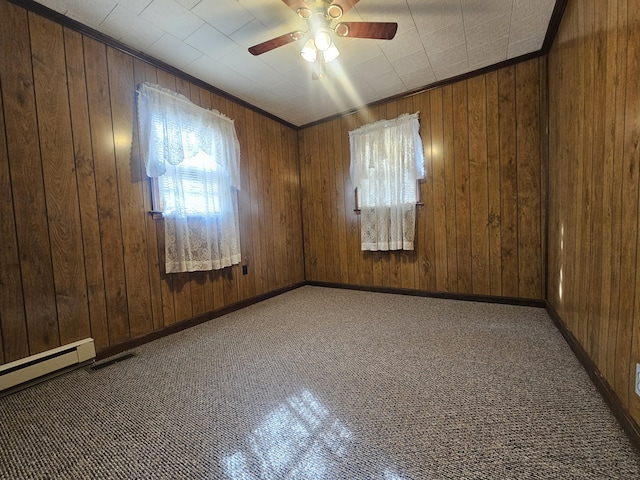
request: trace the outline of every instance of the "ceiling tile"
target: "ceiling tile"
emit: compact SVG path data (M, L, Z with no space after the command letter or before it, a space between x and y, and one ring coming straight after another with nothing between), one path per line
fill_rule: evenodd
M468 61L464 61L456 64L451 64L446 66L441 69L434 69L435 75L438 80L443 80L448 78L452 78L465 73L469 72Z
M327 78L321 81L311 81L311 64L303 61L299 54L303 41L294 42L256 57L247 52L248 47L295 30L305 30L307 25L281 0L117 0L41 0L40 2L130 46L135 50L143 51L217 88L297 125L305 124L406 91L411 91L503 60L537 51L541 47L556 0L362 0L345 14L341 21L381 21L399 23L395 40L388 41L339 37L334 40L342 55L326 66Z
M450 65L459 63L468 60L466 43L461 44L455 45L440 52L429 54L429 60L432 67L435 71L441 70Z
M135 15L119 3L102 23L101 27L110 35L128 45L133 46L140 50L145 50L162 36L164 32L158 27L139 16Z
M104 20L115 7L117 2L110 0L88 0L84 1L78 0L67 0L67 6L68 8L67 15L71 18L89 26L96 27L101 24Z
M542 46L543 42L543 38L538 38L534 37L534 38L525 39L518 42L509 43L507 57L510 58L514 58L531 52L540 50Z
M480 24L486 23L498 16L504 15L505 13L511 15L513 0L484 0L480 1L476 0L461 0L462 4L462 8L465 25L468 28Z
M555 6L556 0L538 0L534 1L528 0L513 0L513 6L512 21L517 22L523 19L544 12L548 12L549 18Z
M512 42L517 42L534 37L543 40L546 33L546 28L549 22L549 19L546 13L543 14L535 15L521 19L517 23L513 22L511 27L510 40Z
M468 56L469 66L471 70L479 69L484 67L504 61L507 59L508 42L509 38L506 36L491 43L482 45L468 49Z
M420 37L414 27L404 32L395 36L395 38L389 41L382 41L378 43L379 47L388 58L393 58L402 57L415 52L421 52L424 56L424 48Z
M195 48L212 59L216 60L222 57L238 46L235 42L207 23L204 23L201 27L186 38L184 42Z
M436 77L431 67L411 72L401 75L401 79L405 85L408 90L412 90L418 88L426 86L436 81Z
M244 47L237 47L229 52L228 54L218 60L223 65L228 67L246 78L252 79L260 84L269 85L280 82L284 79L281 74L267 65L258 58L252 55Z
M416 27L421 36L441 30L450 25L463 22L462 10L460 4L460 0L407 0L411 12L413 16Z
M350 70L355 71L356 73L368 75L374 73L379 75L385 73L392 72L393 69L387 58L384 55L380 54L376 56L350 66Z
M205 56L201 56L185 67L185 71L199 78L207 78L211 84L236 96L240 96L242 92L251 90L255 87L253 82L227 67Z
M196 15L226 35L230 35L234 32L254 19L254 16L235 0L203 0L191 10Z
M166 31L176 38L183 40L199 28L203 24L202 20L173 0L154 0L141 14L142 17Z
M151 4L153 0L128 0L124 2L120 0L118 5L126 7L130 11L138 15L149 5Z
M393 60L392 63L392 67L400 76L416 71L423 70L427 68L432 69L428 58L422 53L415 53Z
M373 89L377 92L383 92L389 90L400 91L404 85L402 81L394 70L380 75L372 75L368 76L366 80L369 85Z
M459 21L439 30L426 35L421 36L421 39L428 56L429 55L436 52L440 52L454 45L457 45L465 42L464 22Z
M147 49L147 52L159 59L169 64L178 68L183 68L202 55L202 53L167 33L158 40Z
M358 12L361 20L353 20L356 21L379 22L394 22L398 23L398 32L399 34L416 27L407 4L406 0L364 0L356 5L354 9Z
M266 27L270 29L277 28L283 24L292 20L296 20L301 24L300 27L304 26L305 22L297 16L294 11L281 2L275 2L272 0L238 0L238 3L244 7L249 12Z
M465 35L467 44L471 47L475 47L493 42L497 38L509 37L510 27L510 13L496 17L495 17L484 23L475 24L475 26L467 27L465 23L466 30Z
M247 49L252 46L263 42L273 37L269 29L256 19L254 19L237 30L229 36L233 41Z
M177 2L187 9L190 10L201 1L199 0L176 0Z
M68 0L41 0L37 2L53 10L63 14L67 12L68 8L67 3L68 5Z

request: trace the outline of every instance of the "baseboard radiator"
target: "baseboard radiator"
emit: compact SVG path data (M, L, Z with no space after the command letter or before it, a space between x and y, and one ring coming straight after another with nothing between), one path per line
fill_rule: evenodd
M5 395L60 374L93 362L96 354L93 338L89 338L56 348L0 366L0 396Z

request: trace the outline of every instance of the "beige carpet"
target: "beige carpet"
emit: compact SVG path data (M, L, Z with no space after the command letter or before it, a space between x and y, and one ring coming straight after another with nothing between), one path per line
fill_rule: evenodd
M0 478L199 479L371 479L392 480L445 479L640 479L640 456L630 443L543 309L340 290L307 286L136 349L136 357L97 371L81 370L0 399Z

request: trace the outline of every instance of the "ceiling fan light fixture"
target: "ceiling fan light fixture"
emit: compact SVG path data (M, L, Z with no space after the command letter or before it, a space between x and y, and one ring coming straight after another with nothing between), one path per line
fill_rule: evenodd
M316 61L317 57L317 50L314 43L314 39L309 39L301 50L300 54L305 61L312 63Z
M331 47L332 41L330 34L326 29L322 28L317 30L314 35L314 39L315 45L318 50L324 51Z
M349 26L347 24L343 23L339 23L335 26L334 30L337 35L343 37L348 35L350 30Z
M343 10L341 6L336 4L332 4L328 6L327 10L327 14L331 19L335 20L339 18L343 15Z
M309 8L303 7L296 9L296 11L297 15L301 18L306 19L310 18L312 14L312 12Z
M332 44L329 48L322 52L324 63L328 63L336 59L340 54L340 53L335 44Z

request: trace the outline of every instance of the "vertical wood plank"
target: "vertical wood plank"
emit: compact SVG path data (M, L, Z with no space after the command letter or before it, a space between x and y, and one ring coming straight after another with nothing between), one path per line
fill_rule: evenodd
M278 127L274 121L268 120L266 126L267 134L269 138L268 147L268 167L269 190L271 198L271 211L268 213L271 220L271 235L273 258L272 257L273 272L272 276L273 282L273 288L278 289L284 285L284 276L285 270L284 253L285 247L283 227L285 219L283 213L283 207L281 201L281 190L279 181L282 177L279 165L282 160L282 139Z
M315 270L315 279L321 281L326 281L326 271L324 225L323 196L323 190L320 167L320 160L318 156L320 142L320 138L319 126L311 127L309 150L310 154L311 168L311 180L313 192L312 201L311 205L314 213L314 236L311 243L311 262L312 270Z
M469 157L471 230L472 291L476 294L490 294L489 249L489 234L488 219L489 215L488 198L487 153L487 95L485 81L485 76L478 76L468 80L469 140Z
M453 89L451 85L443 87L443 131L444 135L443 150L443 159L445 167L446 217L447 255L447 263L449 284L446 291L455 292L459 291L458 272L458 254L456 220L457 216L456 209L455 157L454 144L454 124L453 101Z
M518 199L517 171L516 132L514 128L514 120L516 116L515 67L508 67L498 71L499 113L500 168L501 188L501 230L502 292L504 296L517 297L519 293L518 241L518 222L517 217L518 207L517 203Z
M2 86L7 148L20 265L28 338L29 353L34 354L58 346L59 337L52 263L39 143L35 134L38 130L34 90L28 20L26 11L8 2L1 2L0 7L0 16L3 20L4 28L0 29L0 66L0 82Z
M621 269L620 282L620 293L616 350L617 364L615 378L615 386L624 403L628 406L634 392L634 382L635 370L631 366L640 360L631 358L634 317L636 271L638 266L638 257L637 253L639 212L638 199L640 191L640 98L638 94L638 79L640 75L640 64L636 42L640 39L638 32L640 25L640 18L636 12L634 23L628 24L628 41L626 63L626 100L624 106L624 114L625 120L622 157L623 176L622 189L622 214L621 263L625 268Z
M73 149L68 93L66 85L67 80L62 27L37 15L29 14L32 55L34 59L34 83L42 164L52 260L60 341L63 345L88 337L90 332L86 279L83 261L83 247Z
M263 165L265 161L265 157L263 153L263 147L264 137L258 134L261 132L259 115L254 114L254 129L256 133L255 140L255 166L257 174L257 186L260 199L258 213L259 236L262 251L260 272L261 276L262 292L266 292L270 290L268 265L268 259L270 250L267 241L266 224L266 213L269 207L268 200L268 196L265 190L264 173Z
M471 242L470 190L469 167L469 137L467 81L462 81L453 85L454 115L454 145L455 167L456 211L456 236L458 255L458 292L463 293L472 293L473 289L472 281Z
M83 257L87 286L89 312L90 330L96 349L101 349L109 345L108 321L107 316L100 230L98 211L94 163L92 148L87 96L82 35L65 27L64 34L68 95L73 135L75 169L82 229Z
M267 273L268 285L269 290L276 289L276 263L275 255L277 255L274 235L273 216L274 208L275 197L274 193L275 189L274 179L271 173L270 164L271 154L269 148L272 139L269 136L269 120L265 117L260 117L260 127L261 131L266 133L261 139L261 166L263 177L263 197L265 221L265 244L272 255L271 262L265 258L266 266L264 269Z
M114 151L113 126L112 124L106 52L105 45L84 36L84 47L89 115L94 163L103 266L107 313L109 324L109 339L111 344L122 341L130 337L122 244L123 240L122 235L117 173Z
M21 277L13 200L7 146L2 92L0 89L0 213L0 246L0 286L0 329L2 333L2 361L8 363L29 355L26 319Z
M542 291L542 282L540 264L529 259L539 259L541 254L540 237L540 152L538 147L539 143L539 93L535 83L528 80L538 76L537 61L530 61L516 65L516 101L519 106L517 110L517 170L518 214L519 296L526 298L540 298Z
M499 106L498 81L498 72L492 72L487 75L486 81L487 95L487 165L488 187L488 215L489 237L489 283L491 295L502 295L502 272L501 249L501 188L500 165Z
M121 219L127 300L131 336L136 337L153 330L153 324L146 241L146 228L142 186L143 180L137 158L132 155L134 125L134 98L135 84L132 57L112 48L107 48L107 56L112 117Z
M434 217L433 225L435 250L436 290L441 291L449 291L449 274L447 262L448 257L447 252L446 180L445 175L443 118L443 88L430 90L431 147L430 151L432 170ZM422 282L419 287L423 288Z
M625 133L625 155L635 167L636 176L640 160L640 96L637 86L637 80L640 73L640 62L638 58L640 51L639 45L640 39L640 13L635 9L629 9L630 21L628 38L629 46L627 53L627 93L625 115L629 121ZM621 357L622 363L626 360L629 367L627 378L627 385L629 401L628 406L630 412L636 422L640 423L640 398L636 395L634 387L635 383L635 364L640 362L640 257L638 247L640 243L640 230L636 234L637 241L636 248L636 263L629 267L635 271L635 296L634 313L630 320L627 331L630 338L630 350L628 360L623 353ZM636 226L640 217L640 205L636 205ZM637 180L635 188L640 188Z

